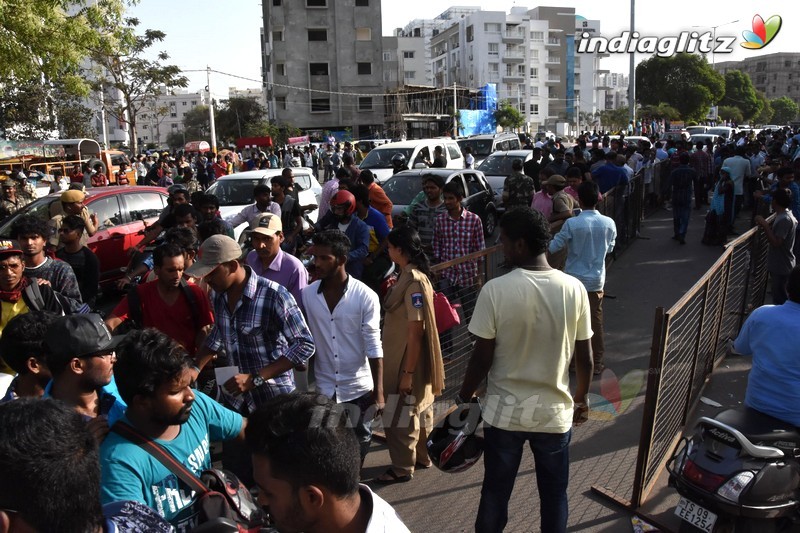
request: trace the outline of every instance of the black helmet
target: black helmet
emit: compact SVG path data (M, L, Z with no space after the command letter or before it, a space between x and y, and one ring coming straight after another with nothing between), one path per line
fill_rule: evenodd
M455 473L466 470L478 461L482 454L484 446L483 438L474 434L482 419L480 407L475 397L471 402L460 407L446 418L443 426L435 428L430 434L427 443L428 454L435 466L444 472Z
M391 159L391 163L393 167L398 168L404 167L406 164L406 157L401 153L395 153Z

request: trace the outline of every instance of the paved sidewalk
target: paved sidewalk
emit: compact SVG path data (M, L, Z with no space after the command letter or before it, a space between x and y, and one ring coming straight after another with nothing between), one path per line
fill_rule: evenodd
M672 212L661 209L643 222L640 239L619 256L609 271L606 286L605 315L607 372L602 379L611 380L613 375L643 378L648 366L655 308L661 306L668 308L683 295L720 255L722 247L708 247L699 243L703 232L705 210L693 211L686 246L670 239L673 233ZM605 487L623 498L630 498L643 409L644 393L643 389L622 413L607 420L592 419L574 432L571 447L570 510L569 531L631 531L631 514L592 493L590 487L594 485ZM481 463L466 472L449 475L434 469L417 472L412 482L373 489L395 507L412 532L435 531L450 532L473 531L484 468ZM539 503L535 483L532 454L526 452L510 504L510 517L506 532L529 532L539 530ZM380 443L374 443L362 473L365 480L380 475L389 464L388 452ZM601 379L595 379L591 392L600 394ZM656 497L666 499L666 493Z

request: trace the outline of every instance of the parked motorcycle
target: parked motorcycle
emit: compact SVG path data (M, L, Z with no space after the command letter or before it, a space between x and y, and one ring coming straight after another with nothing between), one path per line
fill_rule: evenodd
M670 474L670 485L676 487L682 497L674 513L682 519L680 532L752 532L765 533L790 531L800 523L800 434L796 427L747 407L725 410L714 418L701 417L691 436L684 439L666 466Z

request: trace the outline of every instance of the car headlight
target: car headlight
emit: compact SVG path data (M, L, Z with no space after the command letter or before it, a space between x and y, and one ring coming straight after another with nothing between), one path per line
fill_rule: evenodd
M730 479L717 490L717 494L722 497L735 503L738 503L739 497L743 491L753 479L755 474L750 471L743 471Z

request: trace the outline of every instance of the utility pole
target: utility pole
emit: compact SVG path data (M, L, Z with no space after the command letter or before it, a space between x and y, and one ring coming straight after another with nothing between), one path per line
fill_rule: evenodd
M102 129L103 145L103 149L107 150L109 148L108 141L108 130L106 122L105 102L104 91L105 93L105 88L104 84L101 84L100 91L100 105L101 119Z
M211 151L215 154L217 153L216 134L215 130L214 107L212 94L210 82L210 68L207 64L207 87L209 98L209 112L211 144Z
M633 122L634 130L635 135L636 116L635 87L635 53L630 53L629 56L630 63L629 68L629 98L630 120ZM630 31L632 36L635 29L635 0L631 0L630 15Z
M457 106L457 86L455 81L453 84L453 138L456 139L458 138L458 122L457 115L458 111Z

